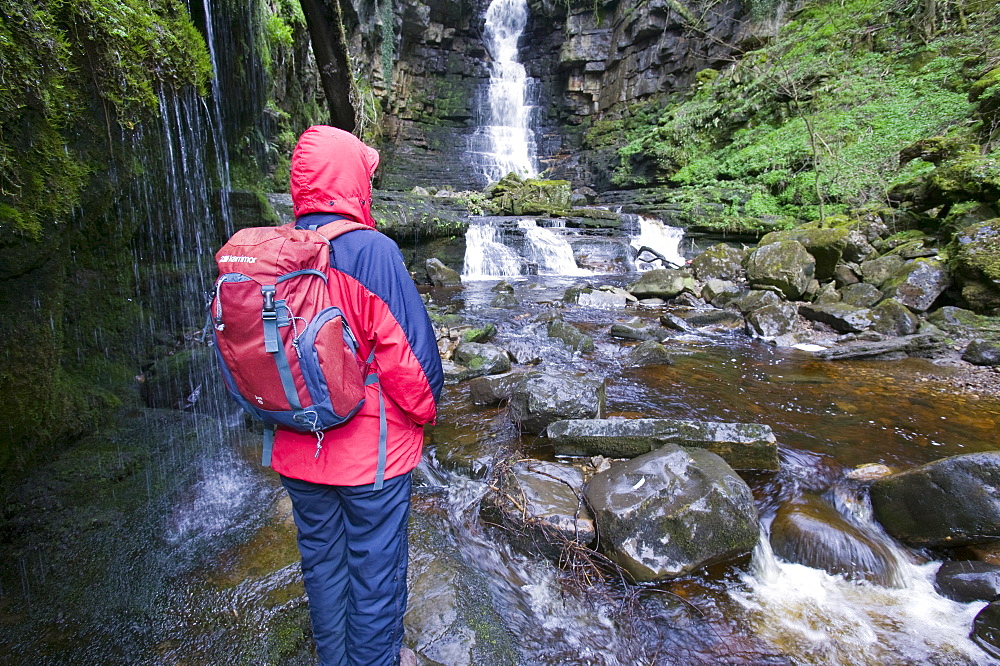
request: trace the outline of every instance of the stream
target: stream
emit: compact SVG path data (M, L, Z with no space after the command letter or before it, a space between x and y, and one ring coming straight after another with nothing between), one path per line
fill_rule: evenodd
M507 275L519 305L512 308L491 307L496 268L477 261L462 288L429 291L432 311L458 316L470 326L496 325L496 344L543 359L538 365L606 377L609 415L762 423L771 426L780 446L781 471L744 474L755 495L765 536L780 502L805 495L822 496L846 518L886 544L897 561L899 585L891 589L775 559L765 537L752 556L659 584L629 585L597 558L577 557L561 566L511 550L503 534L479 520L478 508L495 454L516 449L533 458L554 458L543 437L517 435L503 408L474 407L462 382L445 386L437 425L429 429L423 462L418 469L411 525L410 605L406 636L426 664L993 664L966 636L982 603L958 604L934 593L935 555L897 545L871 520L865 486L846 475L855 466L878 462L900 470L950 455L993 449L1000 424L1000 402L950 391L929 378L951 371L921 359L886 362L820 362L805 352L775 348L740 335L704 337L682 334L666 343L676 359L672 365L627 369L622 361L631 343L608 336L610 324L636 315L654 321L661 308L605 309L564 304L561 295L576 283L627 286L637 273L562 275ZM196 411L128 409L105 431L88 438L28 475L0 522L10 561L0 574L0 662L14 664L312 664L307 614L288 501L273 472L259 468L259 435L208 388ZM555 311L594 338L596 351L582 356L548 337L538 318ZM519 256L535 269L547 261L523 245L502 256ZM548 247L574 232L557 228L539 243ZM529 240L538 225L514 222L515 235Z

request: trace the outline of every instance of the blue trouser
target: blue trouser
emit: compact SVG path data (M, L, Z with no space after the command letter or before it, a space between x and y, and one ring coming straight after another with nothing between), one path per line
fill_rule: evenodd
M282 476L282 483L291 497L304 578L315 642L322 666L391 666L397 664L402 643L404 613L406 608L407 530L411 488L411 473L385 480L383 489L375 491L371 485L355 487L321 485Z

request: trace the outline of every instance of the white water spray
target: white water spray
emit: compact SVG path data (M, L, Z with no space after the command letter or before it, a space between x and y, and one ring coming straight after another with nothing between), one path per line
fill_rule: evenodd
M685 265L685 259L678 249L683 238L684 230L680 228L668 226L658 219L643 216L639 216L640 233L631 240L630 244L638 253L644 247L648 247L661 255L670 262L679 267ZM637 271L643 271L658 268L665 268L661 262L655 260L653 256L647 252L637 257L634 263Z
M537 174L535 138L530 126L529 82L524 66L518 61L518 43L528 18L527 0L493 0L486 11L484 40L491 57L490 70L491 76L488 89L489 123L481 130L485 145L480 152L481 168L488 181L496 181L513 171L521 176L533 176Z
M462 278L469 280L477 280L519 276L521 272L521 259L515 251L502 243L498 226L483 222L471 224L466 233L466 250Z
M589 275L590 271L578 267L571 247L566 238L558 234L551 229L538 226L537 221L533 219L519 220L518 227L524 231L526 242L526 252L530 261L536 264L538 275Z

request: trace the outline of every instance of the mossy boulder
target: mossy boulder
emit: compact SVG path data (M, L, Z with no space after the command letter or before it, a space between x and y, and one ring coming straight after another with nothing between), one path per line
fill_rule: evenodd
M1000 117L1000 68L995 68L988 72L970 87L968 97L969 101L977 104L977 110L987 125L994 125Z
M490 208L498 215L563 215L572 209L572 189L569 181L532 179L522 180L514 174L510 174L487 190Z
M654 269L643 273L638 281L628 286L628 291L638 299L653 298L670 299L685 291L693 291L695 285L693 277L688 271L679 269Z
M570 347L574 350L586 353L594 350L594 343L592 338L573 325L566 322L560 318L558 318L548 323L547 331L548 337L558 339Z
M927 258L919 258L906 262L889 277L882 286L882 291L887 298L893 298L917 312L924 312L930 309L935 301L952 283L951 273L941 261Z
M849 229L842 227L837 228L802 228L768 233L761 239L759 246L785 241L796 241L803 246L806 250L815 260L814 277L822 282L832 278L835 267L841 259L848 244Z
M884 335L896 337L915 334L918 329L920 319L908 308L895 299L885 299L869 311L873 322L872 329Z
M1000 310L1000 217L966 227L956 234L952 243L949 247L950 264L962 288L962 294L972 309L981 312L993 313Z
M505 373L511 371L511 364L509 356L506 351L495 345L484 343L462 342L455 351L453 358L454 362L471 370L477 375L491 375Z
M802 244L795 240L783 240L761 245L748 256L746 266L749 282L756 287L777 287L788 300L795 300L801 297L815 276L815 260Z
M744 277L745 273L742 266L745 253L727 244L721 243L710 247L692 259L690 268L696 278L703 281L709 279L736 280Z

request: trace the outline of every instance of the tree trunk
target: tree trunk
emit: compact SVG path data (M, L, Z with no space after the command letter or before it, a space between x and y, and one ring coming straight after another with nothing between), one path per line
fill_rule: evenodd
M347 46L347 38L343 24L339 0L299 0L305 17L330 114L330 124L346 131L353 132L356 126L355 110L351 100L351 92L353 83Z

